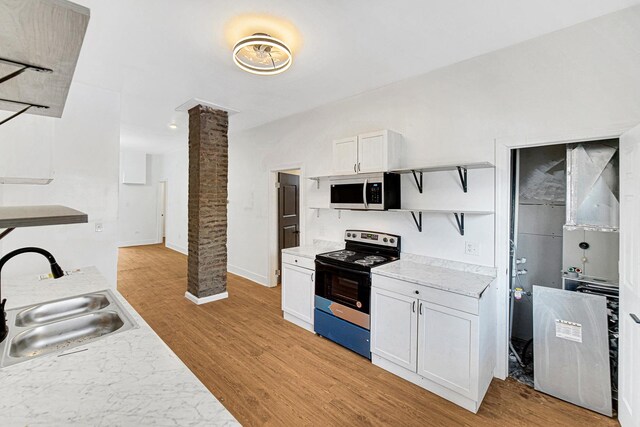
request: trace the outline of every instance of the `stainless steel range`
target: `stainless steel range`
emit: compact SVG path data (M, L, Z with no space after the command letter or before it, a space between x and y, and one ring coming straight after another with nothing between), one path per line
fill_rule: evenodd
M361 230L346 230L345 235L345 249L316 255L315 302L315 310L314 329L316 333L348 348L370 359L370 309L371 287L371 268L400 259L400 236Z

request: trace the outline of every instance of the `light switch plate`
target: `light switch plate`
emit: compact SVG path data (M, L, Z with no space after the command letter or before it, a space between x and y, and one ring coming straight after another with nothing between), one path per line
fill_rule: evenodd
M101 223L95 223L95 232L102 232L103 230L103 224Z
M465 241L465 253L466 255L479 256L479 244L476 242Z

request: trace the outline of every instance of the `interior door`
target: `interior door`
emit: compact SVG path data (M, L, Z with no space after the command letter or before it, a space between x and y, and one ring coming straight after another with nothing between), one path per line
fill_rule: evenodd
M640 426L640 363L637 362L640 348L640 201L640 125L621 136L620 142L620 326L619 349L619 398L618 416L622 427Z
M371 352L398 365L415 372L417 365L417 299L377 288L371 288Z
M355 136L334 141L333 143L332 162L334 175L345 175L354 174L357 172L358 138Z
M377 133L363 134L359 136L358 145L358 165L357 169L359 173L382 172L387 171L385 155L386 149L386 132L375 132Z
M299 238L299 176L286 173L278 173L279 188L278 197L278 237L279 245L278 254L279 260L278 265L282 267L281 253L282 249L299 246L300 243ZM281 280L281 276L278 276L278 284Z

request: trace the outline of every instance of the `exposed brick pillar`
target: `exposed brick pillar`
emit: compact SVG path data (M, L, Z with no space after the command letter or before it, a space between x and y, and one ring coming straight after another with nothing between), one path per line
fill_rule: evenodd
M228 112L199 105L189 110L189 190L188 213L188 298L200 303L226 297L227 273L227 193L228 171ZM205 301L193 299L208 298Z

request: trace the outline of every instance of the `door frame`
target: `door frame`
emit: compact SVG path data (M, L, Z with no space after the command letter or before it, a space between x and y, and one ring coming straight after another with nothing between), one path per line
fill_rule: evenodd
M156 243L161 244L164 238L163 231L166 236L167 209L168 180L162 179L158 181L157 189L156 202L156 222L157 226L156 237ZM161 199L161 192L162 188L164 191L164 221L162 221L162 213L163 208L160 203Z
M305 186L307 185L303 163L291 163L287 164L283 164L270 168L268 184L268 236L267 240L268 246L268 268L265 286L270 287L277 287L277 277L274 272L278 267L278 191L276 187L278 180L278 173L296 169L300 170L299 205L299 212L300 236L299 241L301 246L305 244L305 199Z
M508 377L509 355L509 271L511 204L511 150L552 145L566 144L612 138L617 138L638 124L638 122L613 125L609 127L584 129L564 134L528 137L527 136L498 138L494 139L495 147L495 244L494 253L497 276L496 281L497 294L496 303L496 322L497 332L496 365L493 376L503 380Z

